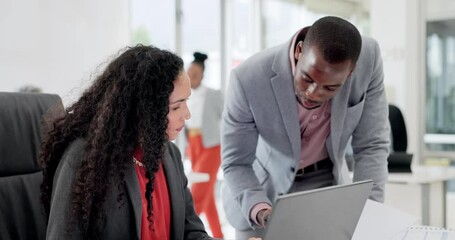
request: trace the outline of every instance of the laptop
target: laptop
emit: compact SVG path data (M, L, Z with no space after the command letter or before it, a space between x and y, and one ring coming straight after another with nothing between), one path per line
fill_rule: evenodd
M279 196L274 205L273 210L267 225L263 239L266 240L276 240L280 239L287 240L350 240L352 237L365 204L373 185L372 180L367 180L345 185L340 185L289 194Z
M409 154L405 152L394 152L389 155L388 160L388 168L389 172L400 172L411 173L411 165L413 157L413 154Z

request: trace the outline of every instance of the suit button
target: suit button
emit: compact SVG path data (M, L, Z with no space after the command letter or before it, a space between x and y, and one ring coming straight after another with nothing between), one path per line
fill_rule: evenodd
M295 168L293 167L290 168L290 169L293 174L295 172Z
M279 196L283 195L283 193L278 193Z

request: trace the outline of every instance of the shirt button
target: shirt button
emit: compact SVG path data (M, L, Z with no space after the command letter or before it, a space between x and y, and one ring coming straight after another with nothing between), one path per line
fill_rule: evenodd
M312 118L314 120L315 120L319 117L317 115L313 115Z

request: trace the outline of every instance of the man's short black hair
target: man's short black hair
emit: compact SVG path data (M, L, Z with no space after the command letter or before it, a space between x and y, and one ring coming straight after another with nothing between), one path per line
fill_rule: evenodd
M339 17L327 16L329 17L324 17L316 21L310 28L304 40L304 49L313 46L317 46L324 58L324 60L330 63L338 63L350 60L355 64L360 54L362 41L361 36L357 28L349 22Z

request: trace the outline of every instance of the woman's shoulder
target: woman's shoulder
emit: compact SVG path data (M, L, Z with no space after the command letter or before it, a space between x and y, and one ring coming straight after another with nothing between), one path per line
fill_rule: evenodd
M73 151L82 150L84 147L86 143L85 139L81 138L77 138L68 144L68 146L67 150L69 151Z
M180 156L180 152L178 148L173 142L169 141L165 143L165 147L169 153L173 158L178 157Z
M206 88L207 94L214 94L218 95L222 93L221 90L215 89L210 87L204 86Z
M69 143L65 154L77 154L83 152L86 143L85 139L81 138L78 138Z
M213 101L214 104L219 104L219 100L221 100L223 99L223 95L221 90L211 89L213 88L207 88L207 93L206 95L209 100L209 101Z
M84 149L86 142L83 138L78 138L69 143L68 146L62 156L62 162L66 162L72 166L77 166L81 163L80 162L84 155Z

